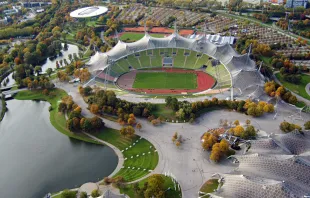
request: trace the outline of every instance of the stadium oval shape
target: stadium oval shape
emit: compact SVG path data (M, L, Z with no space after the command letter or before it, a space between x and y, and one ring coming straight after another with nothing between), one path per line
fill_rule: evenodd
M108 10L108 8L103 6L92 6L90 7L86 7L78 9L70 13L70 16L74 18L86 18L98 16L103 14L107 12Z
M256 67L256 63L251 59L249 54L240 55L227 43L220 45L212 43L204 36L197 39L186 38L180 35L176 31L172 34L163 38L155 38L146 33L145 33L144 37L137 41L132 43L126 43L119 40L117 44L110 50L104 53L96 52L86 64L89 66L89 70L95 75L107 71L109 66L115 67L114 63L128 56L145 51L150 50L170 48L189 50L204 54L212 58L217 60L222 64L223 64L229 73L231 82L232 89L237 89L238 95L242 95L243 93L254 98L258 98L263 95L264 77ZM116 82L118 77L109 76L105 76L108 81Z

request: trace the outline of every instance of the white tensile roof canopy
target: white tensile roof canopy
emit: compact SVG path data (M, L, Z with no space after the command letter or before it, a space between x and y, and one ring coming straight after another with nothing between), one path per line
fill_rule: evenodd
M108 8L103 6L93 6L91 7L86 7L78 9L70 13L70 16L74 18L86 18L98 16L103 14L107 12L108 10Z

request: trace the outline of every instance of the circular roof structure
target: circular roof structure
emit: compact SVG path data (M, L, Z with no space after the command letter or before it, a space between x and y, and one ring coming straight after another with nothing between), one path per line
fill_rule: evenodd
M101 15L107 12L108 10L108 8L103 6L93 6L91 7L86 7L78 9L70 13L70 16L74 18L85 18L97 16Z

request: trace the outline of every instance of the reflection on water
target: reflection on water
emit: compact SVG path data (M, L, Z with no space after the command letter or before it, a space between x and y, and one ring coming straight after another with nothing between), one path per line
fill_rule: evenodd
M54 129L49 120L48 103L44 102L23 101L13 100L8 102L9 109L0 125L0 197L14 197L33 198L42 197L49 192L56 192L66 188L75 188L88 181L97 181L110 174L116 167L118 160L112 149L106 146L101 146L85 143L77 140L71 139Z
M76 52L77 56L79 51L77 46L76 45L68 44L68 50L66 51L62 51L62 56L60 56L52 60L51 61L48 57L46 61L42 66L42 69L43 73L49 68L55 69L56 67L56 61L60 61L62 59L67 59L68 63L70 62L68 56L69 54L72 54L72 57L74 52L75 54ZM4 79L7 79L8 77L9 81L6 85L6 86L10 86L16 83L12 76L13 75L13 71L11 74L9 74L7 78ZM2 83L3 88L4 86L5 88L4 84L4 80Z
M76 52L77 56L79 51L77 46L76 45L68 44L68 50L66 51L62 50L62 56L60 56L52 60L51 61L48 57L46 61L42 66L42 71L44 72L49 68L55 69L56 67L56 61L60 61L62 59L67 59L68 63L70 63L68 56L70 54L72 54L72 57L74 52L75 54ZM64 46L63 43L62 45Z

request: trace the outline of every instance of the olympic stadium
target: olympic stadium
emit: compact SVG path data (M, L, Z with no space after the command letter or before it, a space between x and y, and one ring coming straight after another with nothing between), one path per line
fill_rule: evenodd
M264 95L264 78L261 74L254 61L250 59L250 54L239 55L228 43L220 45L210 42L205 35L193 39L183 37L176 32L164 38L157 38L153 37L146 32L143 38L133 43L127 43L119 40L117 44L109 51L105 53L97 52L87 63L96 80L109 84L114 84L118 88L133 93L142 94L162 94L166 95L175 94L204 94L213 93L213 94L225 92L227 97L231 98L244 96L255 98L259 98Z

